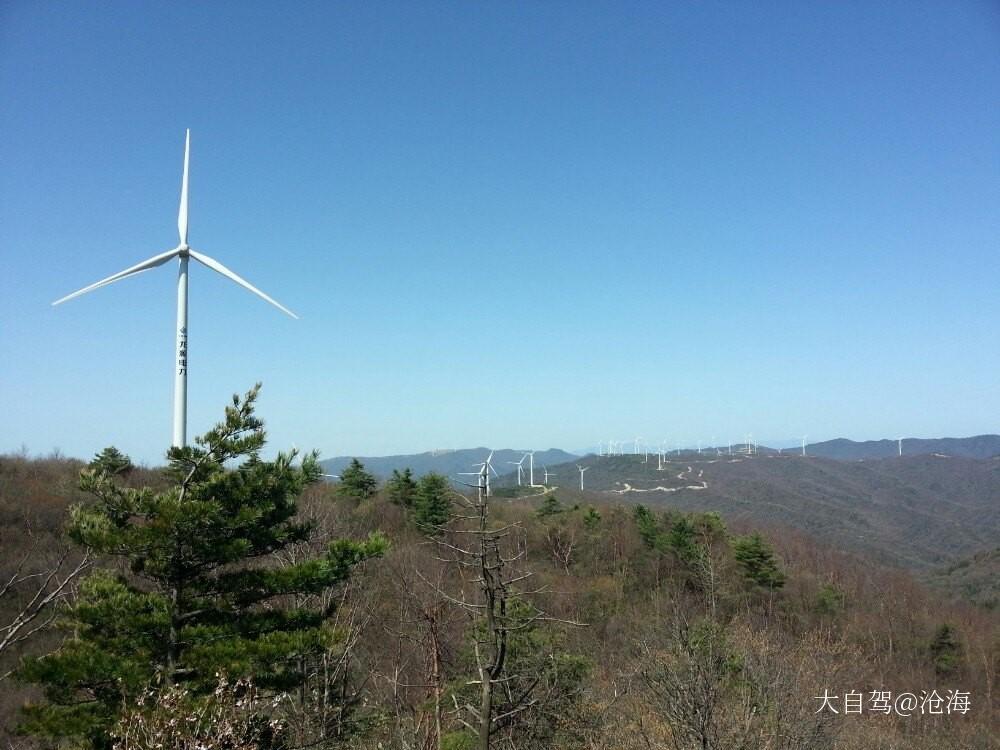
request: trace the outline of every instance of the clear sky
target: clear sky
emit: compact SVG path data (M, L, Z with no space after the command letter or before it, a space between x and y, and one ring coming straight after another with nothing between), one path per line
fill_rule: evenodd
M192 130L190 241L301 315L297 323L206 268L191 266L190 433L201 433L217 419L230 394L263 380L260 408L275 446L317 447L325 455L394 453L463 446L584 448L607 438L723 442L752 432L765 443L808 433L809 439L958 436L1000 431L1000 8L996 1L473 3L13 2L0 4L0 258L0 449L87 456L112 443L143 462L158 462L170 441L176 263L51 308L53 300L177 244L176 221L185 127Z

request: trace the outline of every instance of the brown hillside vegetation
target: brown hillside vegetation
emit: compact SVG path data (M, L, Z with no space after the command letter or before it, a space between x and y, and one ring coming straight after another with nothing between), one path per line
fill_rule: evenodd
M721 493L670 497L681 508L721 511L723 516L658 508L650 495L638 496L650 512L609 500L574 507L567 491L528 500L490 499L488 526L497 532L496 553L509 570L506 678L498 684L496 724L490 748L646 748L920 750L996 748L997 668L1000 663L1000 615L947 599L901 572L844 550L840 533L843 509L818 499L797 509L815 516L814 524L787 522L785 489L773 477L719 465L711 468ZM298 513L316 523L317 537L268 563L276 568L334 538L360 539L381 530L392 544L383 557L366 562L341 591L333 625L340 636L323 667L340 699L336 716L324 714L300 691L272 700L264 694L231 706L250 706L288 729L289 747L416 748L476 748L472 719L479 697L484 621L465 605L482 606L475 572L454 564L454 549L469 547L471 520L459 518L439 527L418 527L419 502L391 501L384 486L367 499L337 491L336 485L318 484L305 490ZM79 461L0 457L0 580L7 580L26 555L32 572L45 571L68 545L61 532L70 504L91 501L76 488ZM858 483L818 462L781 465L798 491L811 484L858 504L859 521L882 530L879 545L906 547L897 553L929 563L938 530L923 531L923 493L915 489L908 527L885 509L876 486L894 487L902 479L879 467L866 467L864 504ZM969 711L900 715L871 710L871 691L969 695ZM36 688L10 677L0 682L0 748L47 748L46 740L14 734L21 703L42 700ZM74 634L50 628L0 656L1 675L28 653L48 653ZM122 727L166 726L184 699L168 695L159 710L131 707ZM0 627L4 627L31 587L0 599ZM135 486L166 483L159 471L136 471L123 481ZM864 697L864 713L844 715L844 696L856 692ZM954 481L983 482L972 462ZM824 693L838 697L838 714L819 709ZM957 504L948 511L957 518L976 509ZM907 486L939 480L917 473ZM748 513L746 507L774 506L774 513ZM451 510L461 516L463 506L453 495ZM763 543L745 534L763 528Z

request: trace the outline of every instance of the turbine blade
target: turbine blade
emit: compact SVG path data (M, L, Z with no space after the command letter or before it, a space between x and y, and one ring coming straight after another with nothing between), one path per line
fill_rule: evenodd
M178 228L181 246L186 248L188 239L188 189L190 132L189 128L186 133L183 174L182 181L180 203L178 218Z
M178 254L179 248L174 248L124 270L68 295L52 303L53 306L57 305L103 286L110 284L127 277L153 268L163 264Z
M190 256L204 265L247 289L284 312L293 318L298 320L298 316L233 272L214 259L190 249L189 252Z

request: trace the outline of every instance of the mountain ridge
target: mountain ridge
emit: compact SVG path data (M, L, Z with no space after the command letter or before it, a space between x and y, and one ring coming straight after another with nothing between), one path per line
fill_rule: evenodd
M950 457L985 459L1000 455L1000 434L983 434L962 438L902 438L901 442L897 439L888 439L864 441L854 441L844 438L840 438L806 445L806 454L837 460L864 460L899 457L901 449L902 456L910 456L939 454Z

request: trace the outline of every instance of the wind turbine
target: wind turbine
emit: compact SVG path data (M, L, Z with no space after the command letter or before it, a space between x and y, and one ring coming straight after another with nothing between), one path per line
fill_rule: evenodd
M803 435L801 438L801 444L802 456L806 456L806 440L808 436L809 435Z
M484 462L474 465L480 467L479 471L475 472L466 472L462 474L476 475L480 476L482 485L484 487L486 497L491 496L490 485L490 472L499 477L499 475L492 465L492 458L495 452L491 451Z
M585 467L578 465L577 466L580 473L580 488L581 492L584 488L583 481L583 473L591 467Z
M536 486L534 482L533 475L533 461L534 451L530 451L527 455L529 456L529 486L534 487Z
M174 376L173 447L184 447L186 443L188 350L188 265L191 258L247 289L293 318L298 318L295 314L214 259L192 249L188 244L188 202L190 134L189 128L186 133L183 171L178 219L179 245L171 250L159 254L70 294L52 303L55 306L96 289L164 264L174 258L178 258L176 353Z
M556 476L555 472L549 472L546 467L543 466L544 476L544 485L548 485L549 480L549 476Z
M518 462L508 461L509 464L513 464L517 466L518 486L522 486L523 468L523 463L524 459L529 455L526 452Z
M899 437L898 440L898 454L900 458L902 455L902 445L903 437Z

